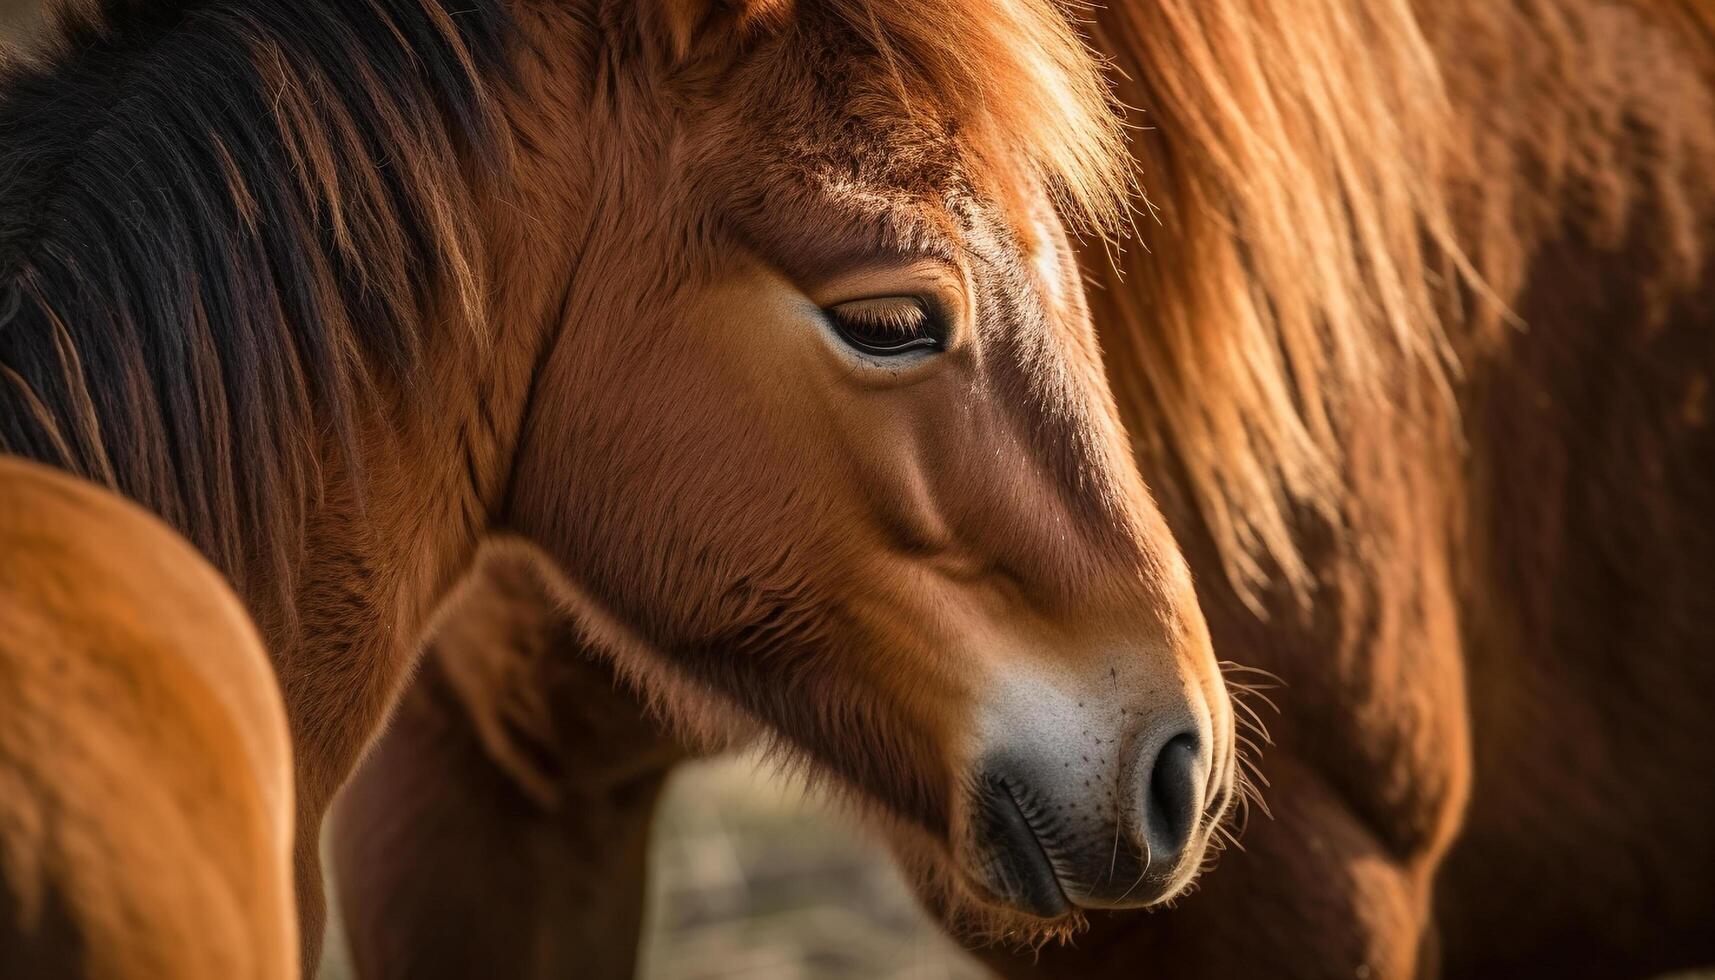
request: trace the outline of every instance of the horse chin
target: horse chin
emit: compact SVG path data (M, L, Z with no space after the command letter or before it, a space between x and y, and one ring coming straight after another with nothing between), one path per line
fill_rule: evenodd
M997 897L965 863L957 860L946 842L871 805L859 807L888 843L906 879L922 906L958 941L972 947L987 946L1030 954L1052 945L1070 945L1089 928L1089 913L1107 910L1070 901L1056 915L1040 916ZM1194 890L1197 881L1220 850L1214 847L1196 864L1175 874L1144 903L1129 906L1138 912L1171 904ZM1238 808L1222 800L1207 831L1214 840L1222 838L1216 827L1230 824Z
M1201 869L1193 867L1171 876L1165 881L1141 883L1127 901L1118 904L1075 894L1069 895L1056 883L1058 902L1049 904L1038 901L1028 894L1017 898L998 897L985 883L972 880L968 874L960 873L964 907L957 921L966 933L981 938L1038 947L1047 942L1068 940L1086 927L1088 913L1114 911L1142 911L1170 904L1192 890Z
M1089 928L1084 910L1072 906L1063 914L1050 918L1043 918L1007 907L985 904L980 909L967 912L966 922L957 927L969 938L992 945L1036 950L1051 944L1070 944L1077 935Z
M967 942L1025 949L1037 949L1053 943L1067 943L1089 926L1084 909L1069 903L1063 904L1057 914L1044 916L1002 901L987 893L987 889L970 881L962 871L950 871L950 876L958 880L948 889L938 890L934 899L923 893L924 903L947 927L952 934Z
M910 827L892 819L883 819L890 843L906 879L925 909L962 941L978 944L1036 949L1053 942L1066 942L1088 927L1083 910L1067 902L1056 915L1044 916L1025 911L996 897L991 889L979 883L953 855L944 842L933 839L919 828Z

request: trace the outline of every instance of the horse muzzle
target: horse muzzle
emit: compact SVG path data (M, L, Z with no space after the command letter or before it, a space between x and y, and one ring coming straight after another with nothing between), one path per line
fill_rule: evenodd
M978 890L995 903L1038 918L1057 918L1078 909L1129 908L1152 905L1180 894L1199 870L1214 826L1227 807L1231 766L1217 765L1208 711L1194 700L1135 706L1115 703L1114 696L1074 696L1038 691L1027 698L1033 709L1019 712L1017 698L991 723L970 789L965 854Z

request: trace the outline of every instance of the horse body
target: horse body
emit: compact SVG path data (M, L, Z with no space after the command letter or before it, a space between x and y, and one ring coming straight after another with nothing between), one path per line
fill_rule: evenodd
M1170 911L1100 915L1072 946L984 954L1009 976L1646 975L1715 958L1704 921L1715 858L1700 827L1710 803L1710 676L1713 460L1708 402L1715 351L1707 238L1715 213L1705 162L1715 156L1709 22L1694 4L1487 4L1258 3L1114 3L1095 11L1098 45L1123 68L1122 100L1153 115L1134 146L1163 216L1117 278L1092 255L1093 310L1125 420L1156 496L1193 569L1217 652L1279 676L1271 746L1260 756L1271 816L1252 813L1241 843ZM456 785L494 767L480 758L445 774ZM411 721L387 737L401 753L418 740ZM457 842L425 838L426 853L457 852Z
M235 595L197 553L156 519L106 491L39 466L7 458L0 466L0 710L0 973L10 976L249 978L280 980L297 974L290 859L292 832L290 757L284 714L260 641Z
M550 557L552 592L580 638L694 729L768 732L881 813L932 902L957 923L1024 939L1074 929L1082 909L1154 903L1182 894L1233 794L1234 723L1209 650L1271 669L1288 683L1265 765L1273 813L1172 913L1099 915L1078 947L997 962L1007 971L1405 974L1425 963L1501 967L1613 892L1654 896L1684 959L1702 950L1681 928L1706 856L1684 822L1700 809L1698 716L1664 693L1705 691L1707 543L1702 304L1708 18L1691 5L1426 5L1202 0L1103 7L1097 35L1136 81L1121 97L1160 116L1135 149L1166 213L1094 302L1118 400L1108 393L1054 202L1100 215L1116 184L1112 138L1083 59L1042 4L901 4L230 4L111 4L75 43L14 75L0 119L3 446L89 476L155 508L233 576L269 642L296 747L299 911L312 955L322 913L314 827L400 687L430 618L496 526L522 532ZM1480 881L1502 851L1533 873L1580 868L1589 833L1625 857L1566 886L1507 946L1490 931L1494 907ZM1543 777L1541 730L1617 690L1662 726L1582 745L1612 758ZM1642 917L1616 914L1563 946L1568 961L1635 950ZM1522 468L1562 475L1583 489L1520 499ZM1618 787L1672 786L1679 799L1603 810ZM1588 307L1571 310L1559 274L1584 283ZM1155 498L1120 444L1122 417Z
M1448 81L1468 115L1476 174L1518 174L1504 194L1491 176L1468 192L1487 227L1471 235L1495 282L1505 285L1523 328L1468 336L1470 372L1460 395L1469 439L1467 535L1456 544L1475 777L1471 806L1438 883L1437 914L1445 956L1477 975L1640 975L1715 961L1706 915L1715 857L1698 815L1714 804L1715 725L1698 704L1715 685L1715 628L1709 617L1715 538L1704 516L1715 503L1715 439L1705 405L1715 358L1715 192L1705 162L1715 155L1715 31L1703 4L1644 3L1563 10L1532 4L1471 23L1427 17L1442 51L1467 51L1466 71ZM1527 30L1545 39L1542 60L1492 78L1484 71ZM1510 121L1500 118L1499 103L1528 93L1539 108ZM1502 98L1479 100L1478 82Z

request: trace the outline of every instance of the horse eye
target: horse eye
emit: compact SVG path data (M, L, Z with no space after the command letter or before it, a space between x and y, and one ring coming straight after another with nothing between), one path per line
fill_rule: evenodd
M844 342L860 352L877 357L896 357L920 351L939 351L945 349L948 333L928 304L916 297L883 297L851 301L830 307L825 311L836 331Z

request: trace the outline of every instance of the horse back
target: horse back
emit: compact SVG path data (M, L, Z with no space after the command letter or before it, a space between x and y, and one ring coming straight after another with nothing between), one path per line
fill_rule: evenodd
M1708 925L1715 847L1706 827L1715 799L1715 715L1707 704L1715 683L1715 268L1715 192L1706 163L1715 156L1715 48L1702 5L1655 0L1641 4L1557 4L1551 18L1500 12L1509 5L1470 5L1492 24L1486 33L1454 17L1437 38L1461 115L1475 134L1478 179L1472 183L1475 248L1516 317L1472 334L1460 404L1469 440L1465 471L1466 526L1459 529L1461 611L1475 778L1463 829L1438 882L1438 915L1448 956L1464 975L1617 975L1620 962L1640 973L1708 962L1715 948Z

